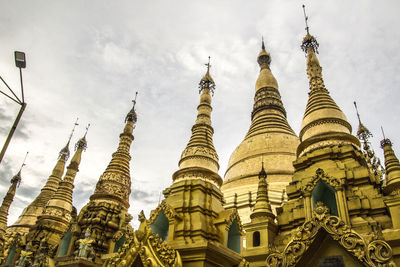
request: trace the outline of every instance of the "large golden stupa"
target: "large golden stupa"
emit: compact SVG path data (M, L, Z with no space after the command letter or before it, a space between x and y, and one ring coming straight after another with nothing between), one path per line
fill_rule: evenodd
M251 114L252 121L249 129L244 139L231 155L225 176L225 180L222 189L226 203L226 207L233 207L237 208L244 223L250 222L250 217L251 209L255 203L258 183L258 175L262 161L268 174L269 192L269 198L273 207L280 206L285 197L284 189L291 180L294 170L292 163L296 158L296 150L299 143L299 139L294 132L288 123L286 117L286 111L283 105L278 88L278 84L270 69L271 58L269 53L265 51L265 46L263 41L261 51L258 56L257 60L260 66L260 73L255 86L255 93L253 110Z

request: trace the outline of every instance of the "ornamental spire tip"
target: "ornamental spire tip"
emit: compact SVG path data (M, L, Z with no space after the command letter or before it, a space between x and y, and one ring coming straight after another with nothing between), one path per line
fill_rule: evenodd
M353 102L353 103L355 107L358 119L358 120L361 125L361 121L358 109L356 101Z
M212 92L210 93L214 94L215 88L215 83L211 76L209 72L211 66L210 61L210 55L208 58L208 63L204 65L207 66L207 71L206 73L200 81L199 86L199 93L200 93L206 88L207 88Z
M386 139L383 127L381 125L381 129L383 136L383 138Z
M24 158L23 163L22 163L20 168L17 174L11 179L11 183L14 184L12 183L17 183L17 186L18 188L21 182L21 172L23 167L27 165L24 163L26 162L27 154L28 156L29 152L27 152Z
M65 156L65 160L67 160L69 157L70 156L69 145L75 130L76 126L78 126L78 118L79 120L78 116L74 124L74 125L70 134L67 142L64 148L60 151L58 159L59 157L59 159L63 156Z
M262 38L261 50L257 58L257 61L261 68L268 68L271 62L271 57L269 53L265 50L265 45L263 35Z
M26 163L26 159L29 153L29 151L27 151L25 155L24 159L19 171L21 171L24 166L26 166L25 161Z
M264 163L262 159L262 167L260 172L259 173L259 178L266 178L267 174L264 168Z
M88 132L89 126L90 128L90 123L88 123L87 127L86 125L86 130L84 136L85 139Z
M265 47L263 35L262 37L262 50L265 50Z
M88 125L86 127L85 133L83 137L80 139L78 141L75 146L75 150L79 149L77 148L83 148L81 149L86 150L87 146L86 135L87 137L88 130L90 126L90 123L88 123Z
M305 7L304 3L302 6L304 15L306 28L304 29L308 32L306 33L309 34L308 17L306 14Z
M385 137L385 134L382 126L381 125L381 129L383 136L383 140L381 140L381 148L383 149L385 145L393 146L392 145L392 144L391 140Z
M357 132L357 136L358 138L363 140L365 146L367 143L369 138L373 136L371 132L363 125L360 118L360 113L359 115L357 104L355 100L353 103L355 107L359 123L359 126Z
M129 121L133 121L131 122L136 123L137 121L137 115L135 109L137 99L138 91L136 91L134 100L132 100L133 106L131 110L129 112L125 118L125 122Z
M302 4L305 21L306 27L305 29L307 33L303 40L301 47L302 49L306 54L307 56L308 52L308 48L312 48L314 52L318 54L318 50L319 44L314 36L312 36L309 32L308 20L308 16L306 14L305 7L304 3L303 6Z
M136 100L137 98L138 92L137 91L135 93L135 97L133 101L132 99L133 104L133 106L134 108L136 104Z
M76 122L75 122L70 135L67 143L69 144L70 141L72 137L75 130L75 127L79 125L78 123L79 117L77 117L76 120Z

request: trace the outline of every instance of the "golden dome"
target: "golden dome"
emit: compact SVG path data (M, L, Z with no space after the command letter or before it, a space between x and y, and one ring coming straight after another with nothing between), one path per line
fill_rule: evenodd
M227 170L225 174L225 184L231 181L258 175L260 162L264 160L266 169L269 175L278 174L289 174L293 173L293 167L292 163L296 158L296 149L299 143L297 136L288 134L280 133L266 132L266 133L255 135L242 141L232 154L229 161Z

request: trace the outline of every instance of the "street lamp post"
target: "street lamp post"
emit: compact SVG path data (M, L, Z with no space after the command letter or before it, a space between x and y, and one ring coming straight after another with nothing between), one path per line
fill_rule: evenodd
M15 57L15 63L17 68L18 66L20 74L21 92L21 100L8 85L2 77L0 76L1 81L5 84L8 89L9 89L13 96L11 96L4 92L0 90L0 94L1 93L15 102L20 105L21 105L21 107L17 116L10 131L6 140L0 153L0 164L8 147L8 146L15 131L22 115L27 105L24 100L24 94L22 74L22 68L26 68L26 62L25 53L23 52L15 51L14 55Z

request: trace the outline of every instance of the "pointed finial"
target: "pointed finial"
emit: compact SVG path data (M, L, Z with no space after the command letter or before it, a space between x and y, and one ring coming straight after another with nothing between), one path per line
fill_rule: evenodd
M79 118L77 116L76 121L77 122L75 122L70 135L68 140L68 144L69 143L72 137L76 127L76 126L80 125L78 123Z
M20 172L25 165L26 167L25 161L26 163L26 159L29 153L29 151L27 151L22 164L19 171Z
M317 41L314 36L310 35L309 30L308 21L308 17L306 14L305 9L305 5L303 4L302 6L305 20L306 28L305 27L307 33L303 40L301 47L301 49L305 52L306 56L308 52L308 48L310 47L312 48L314 52L318 54L318 49L319 45Z
M88 125L86 127L85 133L83 137L77 142L75 146L75 150L79 149L77 148L83 148L81 149L86 150L87 146L86 136L89 128L90 127L90 123L88 123Z
M368 139L373 136L371 132L363 125L360 118L360 113L359 115L357 104L355 100L354 103L353 101L356 111L359 122L359 126L357 132L357 137L360 139L364 141L364 146L367 147L368 147Z
M353 102L355 107L358 119L360 124L361 124L360 116L358 110L357 104L355 100L354 102Z
M25 163L28 153L30 152L27 152L19 170L17 174L11 179L11 183L14 184L12 183L17 183L17 187L19 187L21 180L21 172L23 167L27 165Z
M76 127L76 126L80 125L78 123L78 118L79 120L78 116L75 123L69 136L68 140L64 148L60 151L58 159L59 157L59 159L63 156L65 156L65 160L68 160L70 154L69 149L69 145L71 140Z
M133 106L134 108L136 104L136 100L137 98L138 92L137 91L135 93L135 97L133 101L132 99L133 104Z
M207 88L212 92L210 93L214 94L215 86L215 84L209 72L211 66L210 61L210 55L208 58L208 63L204 65L207 66L207 71L206 73L200 81L199 86L199 93L200 93L206 88Z
M210 63L210 55L208 58L208 63L204 65L208 66L207 67L207 72L209 72L211 66Z
M262 49L259 54L257 58L257 61L261 68L269 68L269 66L271 62L271 57L269 53L265 51L265 45L263 35L262 37Z
M79 117L77 117L72 129L68 140L69 143L71 139L75 130L76 126L80 125L78 123Z
M381 129L383 136L383 138L386 139L383 127L381 125Z
M385 134L382 126L381 125L381 129L383 136L383 140L381 140L381 148L383 149L385 145L393 146L392 145L392 144L391 140L385 137Z
M138 92L136 91L134 100L132 100L133 104L133 106L131 110L129 112L125 118L125 122L129 121L133 121L131 122L136 123L137 121L137 115L135 109L135 107L137 99Z
M262 160L262 167L260 172L259 173L259 178L266 178L267 175L264 168L264 163Z
M88 123L88 125L86 127L86 132L85 130L84 138L86 138L87 133L90 126L90 123Z
M306 14L305 7L304 3L302 6L305 20L306 28L305 28L307 32L308 35L309 33L308 18L308 16Z
M265 47L263 35L262 37L262 50L265 50Z

